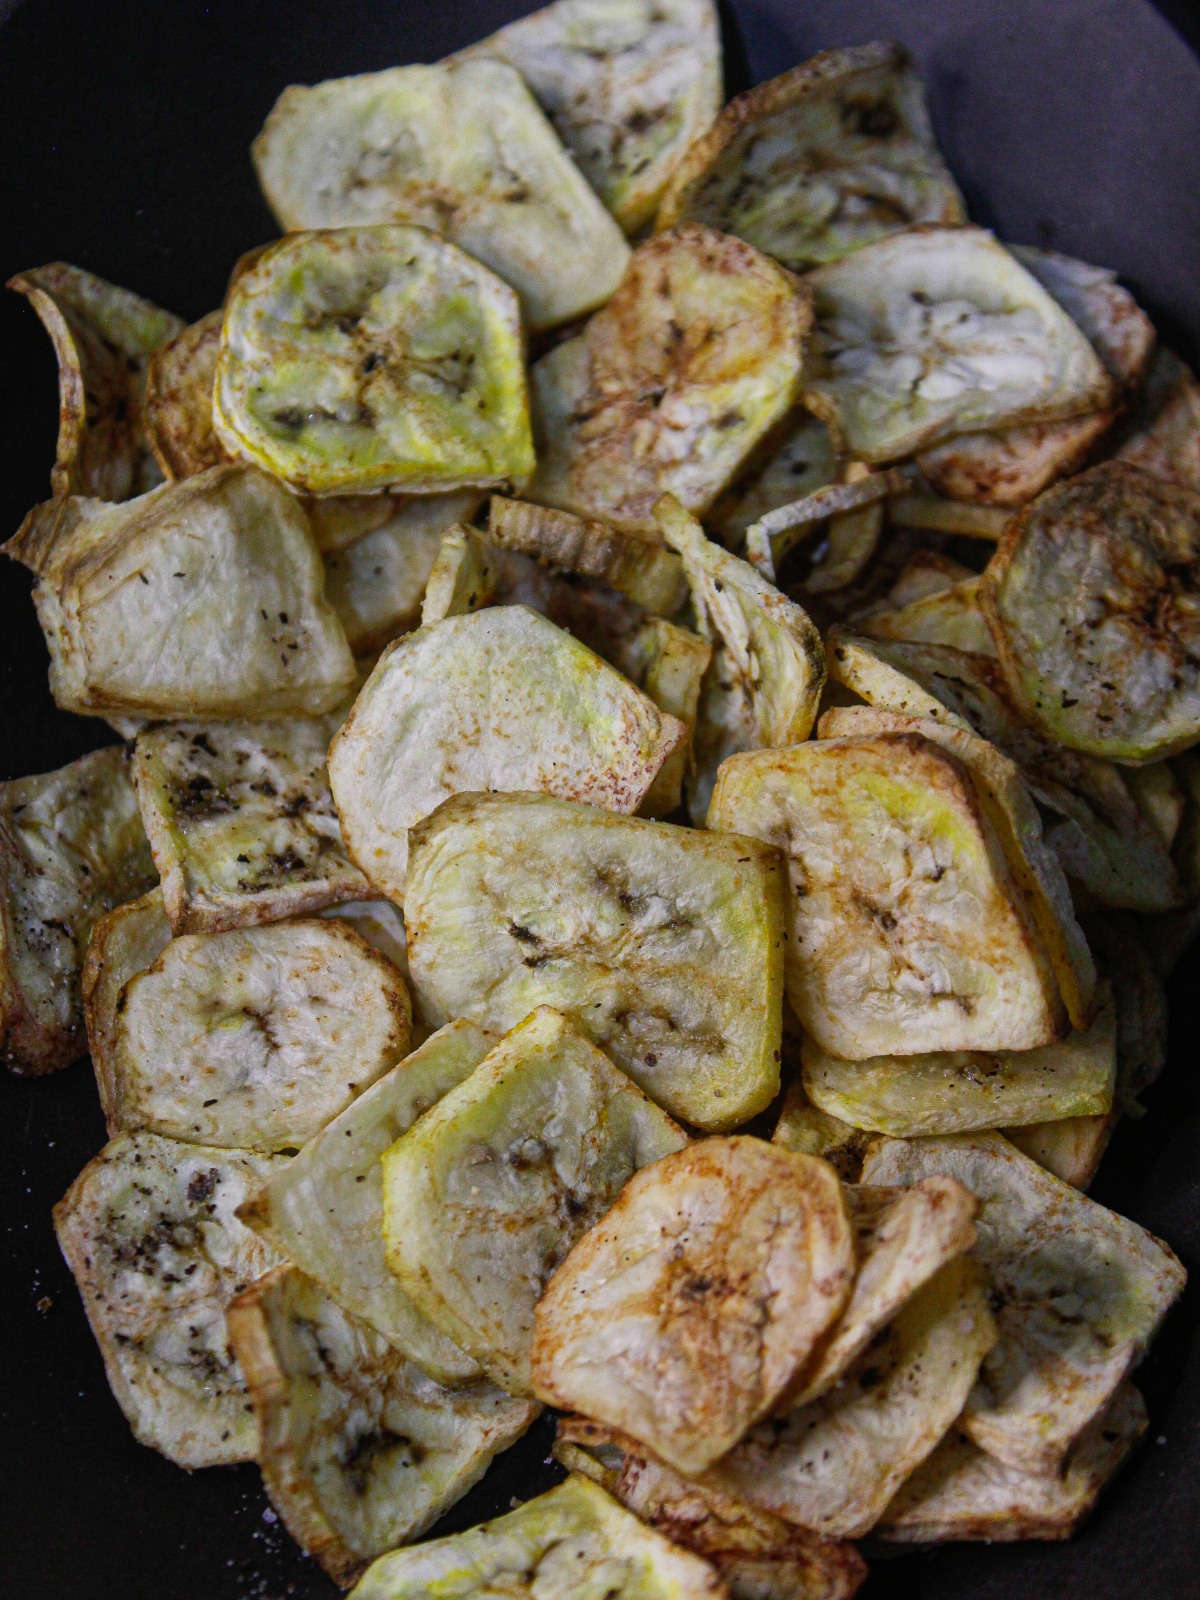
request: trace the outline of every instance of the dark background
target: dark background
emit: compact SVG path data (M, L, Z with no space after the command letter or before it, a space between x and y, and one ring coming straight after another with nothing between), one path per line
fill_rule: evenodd
M193 320L219 303L233 259L276 232L253 179L246 148L284 84L436 58L531 8L511 0L442 0L422 8L384 0L195 3L191 0L0 0L0 278L58 257L73 260ZM1177 346L1200 354L1200 65L1184 40L1200 41L1200 17L1188 3L1153 8L1141 0L871 0L743 0L725 13L727 83L731 93L830 46L895 36L910 46L925 75L940 139L977 218L1014 241L1052 245L1121 270ZM84 1063L44 1081L0 1080L0 1259L6 1288L0 1306L0 1595L30 1600L271 1600L337 1593L272 1518L254 1466L186 1474L134 1442L110 1394L76 1294L51 1234L49 1208L105 1139L89 1067ZM1093 1600L1200 1596L1200 1278L1171 1317L1139 1377L1152 1410L1149 1440L1079 1539L1063 1546L958 1547L876 1564L864 1600ZM1172 1058L1144 1121L1120 1128L1093 1192L1168 1240L1194 1272L1200 1262L1200 1156L1197 1151L1197 960L1172 985ZM46 656L22 569L0 562L0 779L53 768L112 738L103 724L57 712L46 690ZM0 538L47 492L57 413L54 363L47 337L21 300L0 296ZM548 1485L550 1428L544 1421L444 1523L446 1532L494 1514Z

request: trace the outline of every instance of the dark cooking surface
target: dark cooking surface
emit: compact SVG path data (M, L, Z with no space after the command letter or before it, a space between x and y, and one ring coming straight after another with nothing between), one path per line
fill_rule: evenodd
M205 5L192 0L0 0L0 268L3 276L63 256L194 319L218 303L233 259L275 232L255 185L245 150L282 85L442 55L532 7L502 0L448 0L417 7L395 0L250 0ZM1173 339L1200 353L1200 62L1143 0L743 0L737 11L742 44L726 41L729 88L776 73L820 48L891 35L907 42L925 71L940 139L978 217L1013 239L1052 244L1123 270ZM338 1593L272 1518L254 1466L186 1474L135 1443L109 1392L74 1288L52 1238L49 1208L105 1137L88 1064L40 1081L0 1080L3 1300L0 1321L0 1595L28 1600L223 1600ZM961 1547L876 1564L864 1600L1143 1600L1184 1600L1200 1591L1200 1278L1196 1278L1138 1375L1152 1411L1149 1439L1081 1538L1065 1546ZM1171 1062L1144 1121L1118 1131L1093 1193L1167 1238L1194 1273L1200 1270L1200 1152L1195 1038L1200 1020L1200 955L1173 982ZM56 712L46 690L46 657L21 568L0 566L0 779L53 768L111 737L104 725ZM0 304L0 535L47 493L56 419L54 364L47 338L26 306L7 295ZM551 1483L549 1423L542 1422L442 1524L446 1532L497 1513Z

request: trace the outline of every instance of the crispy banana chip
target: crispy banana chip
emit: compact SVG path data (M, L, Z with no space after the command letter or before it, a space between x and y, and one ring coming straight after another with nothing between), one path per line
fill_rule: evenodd
M493 604L498 598L500 575L492 548L477 529L456 525L443 532L436 558L429 574L421 607L420 625L426 629L451 616L462 616Z
M1060 1474L1031 1474L1005 1466L953 1431L902 1487L874 1530L876 1537L901 1544L931 1544L968 1540L1003 1542L1026 1539L1059 1540L1070 1537L1092 1510L1100 1493L1146 1431L1148 1422L1144 1401L1132 1383L1120 1385L1107 1411L1087 1427Z
M172 929L164 908L161 888L156 887L136 900L122 904L98 919L92 930L82 971L83 1006L88 1044L100 1099L110 1136L119 1132L116 1113L115 1033L121 994L132 978L152 965L171 941Z
M1128 789L1168 850L1173 846L1186 804L1185 793L1168 760L1137 768L1126 768L1123 774Z
M88 754L56 772L14 780L0 785L0 1056L15 1073L40 1074L66 1066L86 1052L81 974L91 929L106 912L145 891L155 880L154 866L136 806L126 753L119 746Z
M962 1426L975 1443L1001 1462L1020 1471L1054 1473L1088 1424L1105 1409L1118 1387L1144 1353L1165 1312L1181 1292L1187 1275L1171 1251L1142 1228L1089 1200L1026 1157L997 1133L906 1141L881 1140L871 1148L864 1166L864 1182L908 1184L938 1172L959 1178L981 1201L975 1255L989 1273L1001 1338L984 1363L980 1384L967 1406Z
M1128 429L1115 458L1188 488L1200 492L1200 384L1191 370L1170 349L1158 348L1144 390L1132 409Z
M698 716L699 703L704 677L713 655L711 642L694 632L658 617L649 617L630 633L616 634L605 647L605 656L663 711L677 718L688 731L687 743L678 747L664 762L640 806L639 813L652 817L668 817L680 807Z
M854 1235L839 1179L828 1164L746 1136L701 1141L645 1169L631 1180L608 1215L576 1244L538 1303L531 1366L533 1389L543 1401L587 1415L633 1435L676 1470L694 1476L726 1453L768 1413L844 1308L855 1272Z
M634 234L651 220L668 180L689 145L712 125L721 108L721 48L716 6L709 0L558 0L459 53L458 59L486 56L506 61L520 73L590 184L627 234Z
M365 224L414 224L437 231L505 280L517 292L526 324L537 330L568 321L606 302L621 279L630 255L622 235L555 135L518 72L501 60L459 58L436 65L407 66L283 91L251 151L262 188L281 225L288 229L333 229Z
M827 423L800 408L764 441L752 458L752 464L731 487L721 494L705 515L705 522L730 548L741 549L747 529L777 508L803 500L839 482L845 463Z
M845 1183L857 1183L865 1152L873 1136L832 1116L811 1105L798 1079L788 1086L771 1140L799 1153L821 1157L830 1163Z
M144 427L156 459L165 479L179 480L229 461L229 455L213 429L212 399L224 312L218 309L183 330L151 356L146 375L144 405Z
M85 495L112 502L146 492L161 481L145 432L142 405L148 358L183 329L183 321L136 295L76 267L59 262L16 275L7 285L27 298L52 339L59 368L59 430L56 463L51 476L53 495Z
M285 1163L284 1159L181 1143L146 1133L117 1136L82 1172L53 1211L58 1241L76 1280L115 1397L139 1441L188 1469L254 1459L258 1445L244 1379L227 1342L224 1314L227 1303L259 1275L277 1264L277 1255L236 1220L236 1208L252 1189Z
M352 1600L482 1600L502 1595L508 1600L720 1600L728 1592L713 1566L699 1557L681 1549L629 1513L596 1484L574 1473L563 1483L497 1519L451 1536L396 1551L377 1559L353 1591Z
M324 595L321 563L303 512L285 488L260 472L227 465L163 487L121 507L75 497L45 503L32 511L4 551L37 573L34 597L51 656L50 683L57 704L68 711L149 718L320 715L342 704L355 682L354 666L342 627Z
M384 1075L309 1142L239 1214L241 1219L317 1283L341 1306L362 1318L412 1361L443 1384L459 1384L480 1376L480 1368L418 1310L387 1268L384 1254L382 1157L385 1151L449 1090L469 1076L495 1042L464 1019L446 1025Z
M1117 1113L1086 1116L1005 1128L1003 1133L1018 1149L1057 1178L1079 1190L1086 1190L1094 1177L1112 1136L1118 1117Z
M536 1417L538 1409L485 1382L452 1392L435 1383L363 1321L344 1310L292 1265L266 1274L233 1301L227 1312L229 1337L246 1381L259 1430L258 1459L270 1497L294 1537L343 1588L349 1586L374 1558L419 1536L480 1479L495 1456L516 1441Z
M505 1031L540 1004L557 1007L658 1103L683 1120L713 1133L730 1130L765 1108L778 1092L784 949L785 886L780 858L754 841L620 816L543 796L471 794L449 800L415 831L406 896L410 970L422 1013L434 1025L462 1015L493 1032Z
M936 550L920 547L907 560L887 592L886 601L892 607L905 608L922 600L949 591L959 584L967 582L978 575L969 566Z
M943 1438L959 1414L996 1333L981 1276L973 1261L960 1257L948 1262L904 1304L896 1316L874 1339L833 1390L784 1417L761 1425L704 1476L704 1482L826 1538L855 1538L867 1532L878 1521L897 1489Z
M707 228L690 226L647 240L635 253L626 277L608 305L589 320L583 333L553 348L536 363L530 375L539 460L527 497L637 531L654 533L654 502L671 492L690 511L701 514L733 478L754 447L792 408L798 396L805 336L812 324L808 289L750 246Z
M785 849L791 884L786 973L789 999L806 1032L825 1050L847 1060L948 1050L1029 1049L1060 1037L1066 1020L1056 975L1014 863L1015 850L972 768L919 732L852 737L730 757L722 767L709 811L708 826L751 835Z
M828 555L806 580L806 587L826 590L849 585L861 574L875 549L882 527L883 509L879 503L887 494L899 491L907 481L900 472L875 473L864 468L847 476L845 482L832 484L768 511L745 530L746 557L767 580L774 583L778 570L793 548L822 526L829 525L829 544L838 546L836 554ZM850 529L858 536L856 540L846 536Z
M842 432L854 457L871 462L896 460L948 436L1035 421L1057 420L1096 410L1112 400L1113 383L1086 338L1035 278L983 229L918 228L886 238L810 275L817 319L811 368L806 369L805 403Z
M465 252L426 229L398 225L334 229L291 235L270 248L236 284L226 311L214 390L214 425L227 450L272 472L297 491L322 496L400 489L424 494L525 479L534 466L518 308L513 292Z
M1126 392L1144 384L1156 352L1156 333L1152 322L1129 291L1120 286L1115 272L1060 253L1023 245L1013 245L1010 253L1036 277L1087 337L1118 386Z
M990 631L978 605L979 576L972 574L952 586L922 595L906 603L873 613L854 624L866 637L901 641L908 643L942 645L973 654L994 657L995 651Z
M237 1148L279 1150L300 1147L408 1050L411 1006L403 979L386 959L345 923L308 920L176 937L150 967L133 977L121 994L112 1036L116 1123L127 1131L143 1127L180 1139Z
M913 530L942 533L996 542L1001 538L1013 513L1004 507L964 503L936 495L925 486L919 484L890 500L888 508L889 518L894 526Z
M957 1051L845 1061L832 1057L809 1038L804 1041L804 1089L817 1107L851 1125L900 1138L963 1132L1108 1113L1112 1108L1117 1065L1117 1021L1111 993L1104 993L1099 1010L1089 1029L1073 1031L1065 1040L1028 1050L986 1052Z
M409 830L450 795L466 791L543 791L620 811L636 810L668 755L686 739L686 729L569 634L523 606L504 606L444 620L397 642L380 660L329 750L329 774L347 849L370 881L392 899L404 900Z
M836 260L860 247L914 224L964 222L966 209L934 141L921 85L899 44L874 43L826 52L731 101L709 133L693 145L675 173L658 215L659 229L687 221L704 223L742 237L796 271Z
M1200 739L1200 625L1194 568L1200 548L1200 496L1128 465L1110 461L1043 495L1012 521L982 579L980 597L1010 689L1023 712L1067 748L1138 765L1178 752Z
M384 1230L388 1265L417 1306L510 1393L531 1396L529 1363L534 1331L534 1309L551 1275L580 1236L607 1211L633 1172L686 1144L683 1132L559 1014L544 1005L508 1034L464 1082L449 1090L383 1157Z

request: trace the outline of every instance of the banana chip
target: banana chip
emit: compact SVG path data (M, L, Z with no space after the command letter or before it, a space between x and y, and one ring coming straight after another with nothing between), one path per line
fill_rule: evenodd
M964 222L966 209L934 141L921 85L899 44L874 43L826 52L731 101L709 133L693 145L677 169L660 208L657 225L661 229L687 221L704 223L742 237L796 271L836 260L860 247L914 224Z
M380 660L329 750L329 774L347 849L376 888L398 901L404 900L410 829L452 794L465 791L542 791L620 811L636 810L668 755L685 740L687 730L571 636L523 606L505 606L449 618L397 642Z
M150 967L171 941L172 929L163 904L162 889L156 887L138 899L119 906L97 920L92 930L82 971L83 1004L88 1047L110 1138L119 1131L116 1115L115 1037L121 993L134 976Z
M440 1383L456 1385L481 1376L479 1367L419 1311L388 1270L384 1257L382 1156L386 1150L450 1089L469 1076L495 1042L465 1020L457 1020L432 1035L419 1049L396 1065L334 1119L288 1163L254 1199L241 1207L238 1217L324 1289L341 1306L369 1324L404 1355Z
M1123 774L1128 788L1142 811L1169 851L1173 846L1186 805L1186 795L1169 762L1165 760L1139 768L1126 768Z
M181 1143L146 1133L117 1136L82 1172L53 1211L60 1247L75 1277L115 1397L139 1441L189 1469L254 1459L258 1441L244 1379L228 1343L224 1318L227 1303L257 1277L277 1264L277 1255L236 1220L236 1208L252 1189L284 1164L284 1159Z
M321 563L303 512L285 488L262 473L228 465L207 471L119 506L74 497L45 503L32 511L4 551L37 573L34 597L51 656L50 687L60 708L79 712L154 718L319 715L339 706L355 684L354 666L342 627L324 596Z
M529 1369L535 1306L554 1271L580 1237L607 1211L634 1171L685 1145L684 1133L557 1012L542 1006L503 1039L464 1082L446 1092L383 1156L384 1231L388 1265L417 1306L510 1393L531 1397Z
M840 1182L828 1164L746 1136L697 1143L643 1170L630 1181L608 1215L576 1244L538 1303L531 1366L533 1388L541 1399L628 1432L676 1470L694 1476L722 1456L768 1413L847 1302L855 1267L854 1237Z
M973 654L994 657L995 651L990 631L978 604L979 577L973 574L956 584L871 615L856 622L855 626L867 637L894 640L908 643L941 645Z
M251 150L264 194L285 229L334 229L363 224L414 224L437 231L505 280L518 293L526 324L537 330L571 320L606 302L621 279L630 255L622 235L556 136L518 72L502 60L457 58L437 65L406 66L284 90Z
M690 226L649 239L638 248L618 292L579 335L550 350L532 368L531 379L538 464L526 497L636 531L655 533L654 505L663 493L671 493L689 510L700 515L733 478L756 444L791 410L798 396L805 337L812 323L808 289L746 243L706 228Z
M219 309L187 327L152 355L147 369L144 402L144 428L164 478L177 481L226 462L231 459L213 428L212 400L224 313Z
M420 623L423 628L428 628L448 617L465 615L490 605L498 599L500 575L489 544L475 529L456 524L442 535L437 555L429 574L421 609Z
M798 1079L788 1086L771 1142L780 1143L787 1149L825 1159L846 1183L857 1183L865 1152L873 1136L821 1111L810 1103Z
M502 1594L506 1600L720 1600L728 1592L713 1566L699 1557L681 1549L631 1515L596 1484L574 1473L563 1483L489 1523L409 1549L395 1551L376 1560L354 1590L351 1600L429 1600L434 1595L452 1600L487 1600Z
M639 807L640 814L652 817L670 817L680 806L697 723L703 680L714 653L711 643L700 635L658 617L650 617L631 633L615 635L605 646L604 655L663 711L677 718L688 731L688 740L667 757Z
M1069 748L1138 766L1182 750L1200 739L1200 627L1193 567L1200 549L1200 496L1133 467L1110 461L1041 496L1013 521L983 576L979 594L1010 689L1020 708L1048 734Z
M121 993L113 1033L114 1115L125 1130L141 1128L199 1143L270 1150L296 1148L313 1136L408 1049L411 1019L407 989L398 971L345 923L310 920L175 937L149 968L134 976Z
M983 229L932 227L891 235L809 275L817 317L811 369L805 369L805 403L842 433L854 456L868 462L894 461L948 436L1025 423L1072 417L1107 406L1113 397L1112 380L1084 335L1034 277Z
M752 840L628 818L542 796L471 794L449 800L415 830L405 901L411 975L422 1013L433 1026L461 1015L496 1033L512 1027L537 1006L553 1005L671 1114L711 1133L730 1130L765 1108L778 1092L784 949L784 881L778 856Z
M59 429L56 462L50 479L54 496L83 495L118 502L151 489L161 480L144 427L142 404L148 359L185 327L180 319L136 295L76 267L59 262L16 275L7 285L26 297L51 337L59 367Z
M828 590L850 584L862 572L874 551L882 528L882 506L878 504L887 494L899 491L906 481L900 473L874 473L864 468L841 483L828 485L806 496L771 509L745 530L746 557L767 580L774 583L777 571L791 550L817 529L828 523L830 545L839 547L835 556L826 556L818 572L810 573L805 586ZM846 537L847 529L858 533L857 541ZM858 549L857 559L851 560L849 552Z
M839 482L845 463L827 424L802 408L763 441L748 467L730 489L723 491L705 515L705 522L731 548L741 549L748 528L779 507L799 502Z
M1148 1422L1144 1400L1132 1384L1122 1383L1107 1411L1086 1429L1060 1474L1028 1474L1000 1464L958 1433L951 1433L902 1487L874 1531L877 1537L896 1543L925 1545L964 1540L1003 1542L1026 1539L1059 1540L1071 1537L1093 1508L1100 1493L1147 1430Z
M887 593L886 602L892 607L905 608L922 600L951 590L958 584L968 582L977 575L972 568L936 550L920 547L912 554L899 572Z
M11 1069L22 1074L40 1074L64 1067L86 1052L81 974L91 928L109 909L144 892L155 880L154 866L136 806L126 755L120 747L110 747L86 756L57 771L0 784L0 1056Z
M343 1588L349 1586L374 1558L419 1536L478 1481L496 1455L517 1441L539 1411L486 1382L451 1392L427 1377L366 1324L327 1298L318 1286L290 1265L269 1272L234 1300L227 1311L228 1335L246 1380L259 1431L258 1461L271 1499L293 1536Z
M906 492L891 498L888 508L889 518L894 527L980 539L995 542L1000 539L1013 514L1010 508L965 503L936 495L924 484L916 484Z
M989 1273L1000 1339L984 1363L979 1387L968 1404L962 1425L972 1441L1005 1465L1024 1472L1056 1473L1073 1444L1109 1403L1123 1379L1140 1359L1165 1313L1183 1289L1186 1273L1171 1251L1142 1228L1091 1201L1038 1166L995 1132L964 1137L877 1142L864 1163L864 1182L903 1185L937 1173L958 1177L981 1201L975 1255Z
M1128 429L1115 458L1195 491L1200 491L1200 384L1191 370L1170 349L1158 348L1144 389L1131 411Z
M971 1260L961 1257L946 1264L908 1300L829 1393L781 1418L761 1425L704 1476L703 1482L826 1538L856 1538L870 1531L899 1487L941 1441L961 1411L984 1356L996 1337L979 1271Z
M717 12L710 0L561 0L517 21L459 54L458 60L482 56L505 60L520 73L590 184L627 234L633 234L651 221L666 184L690 144L710 127L721 109L721 51Z
M1078 1117L1006 1128L1003 1134L1023 1153L1057 1178L1079 1190L1086 1190L1094 1177L1112 1136L1118 1116L1114 1113Z

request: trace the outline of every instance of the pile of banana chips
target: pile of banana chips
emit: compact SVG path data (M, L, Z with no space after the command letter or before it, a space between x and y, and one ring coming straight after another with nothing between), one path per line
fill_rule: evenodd
M719 32L711 0L561 0L448 59L283 91L252 150L283 235L235 263L224 304L192 325L78 268L54 263L13 279L54 340L62 400L52 491L4 548L31 571L58 706L107 721L121 740L58 771L0 785L0 1043L13 1071L45 1074L90 1053L110 1138L54 1212L114 1393L137 1438L188 1469L254 1459L290 1532L358 1600L511 1595L533 1600L845 1600L874 1548L1069 1536L1147 1428L1132 1374L1185 1280L1169 1246L1085 1196L1118 1118L1139 1116L1166 1054L1165 979L1200 927L1200 385L1109 270L1000 241L969 221L903 50L885 42L825 53L722 107ZM557 1408L561 1485L471 1532L415 1543L548 1406Z

